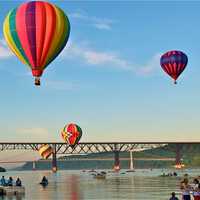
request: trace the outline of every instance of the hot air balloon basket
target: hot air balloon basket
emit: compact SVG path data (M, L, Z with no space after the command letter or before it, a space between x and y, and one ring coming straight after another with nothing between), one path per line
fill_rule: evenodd
M40 79L36 78L35 79L35 84L36 86L40 86Z

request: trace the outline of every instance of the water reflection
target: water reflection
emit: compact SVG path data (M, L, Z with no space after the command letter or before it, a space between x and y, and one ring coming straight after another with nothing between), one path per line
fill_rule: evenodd
M79 177L77 175L73 175L71 176L70 177L69 185L70 191L70 200L76 200L83 199L81 193L80 188L78 187L80 187L79 183L80 183Z
M145 200L143 199L154 200L169 199L171 191L177 192L180 179L180 177L159 177L160 171L156 170L150 171L143 171L141 170L133 173L108 173L106 179L94 179L90 173L86 172L85 173L78 171L59 171L58 173L54 174L50 172L41 171L27 172L6 172L5 176L12 176L15 180L16 176L21 178L25 187L25 196L8 196L0 197L0 200L31 200L29 199L38 200L56 200L54 199L64 200L68 199L69 200L107 199L111 200L124 199ZM45 176L48 177L49 183L47 187L43 188L39 183L44 175ZM194 173L200 174L200 170L198 170Z

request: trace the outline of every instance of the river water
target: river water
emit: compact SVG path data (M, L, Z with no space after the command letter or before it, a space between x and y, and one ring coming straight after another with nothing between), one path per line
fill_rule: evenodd
M118 199L123 200L127 199L138 200L168 200L172 191L179 192L179 184L180 180L185 173L189 174L191 178L200 175L200 170L191 170L178 172L179 177L159 177L160 174L162 174L163 170L156 169L152 170L138 170L135 172L130 172L128 173L122 170L118 173L114 173L108 172L106 179L95 179L87 170L86 172L75 170L77 171L58 171L57 173L53 173L50 171L9 171L5 173L0 173L0 176L3 175L7 178L11 175L15 180L18 176L21 178L25 187L25 195L21 196L10 196L0 197L0 199L7 200L76 200L83 199L87 200L92 199L99 200L101 199L114 200ZM48 177L49 185L45 188L38 184L41 180L43 176ZM164 170L165 173L169 172L169 170ZM180 195L177 196L180 198Z

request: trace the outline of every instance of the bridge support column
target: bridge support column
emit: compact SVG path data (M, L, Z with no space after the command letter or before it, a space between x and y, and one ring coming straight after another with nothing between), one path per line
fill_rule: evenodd
M53 172L57 172L57 163L56 150L56 144L54 144L53 147L52 160L52 170Z
M36 163L37 162L33 161L32 166L32 170L36 170Z
M175 168L180 169L183 167L184 167L184 165L181 161L182 154L181 156L182 153L181 153L183 145L181 144L177 144L176 147L176 151L175 149L176 154L175 163L176 161L175 166Z
M174 164L179 165L181 164L181 161L180 148L178 144L176 147L176 162L175 160L176 163Z
M182 145L178 144L176 146L176 162L175 160L176 164L175 162L176 165L181 165L181 146Z
M134 170L133 159L133 150L130 150L130 170Z
M116 143L114 146L114 171L118 172L120 169L120 164L119 153L118 146Z

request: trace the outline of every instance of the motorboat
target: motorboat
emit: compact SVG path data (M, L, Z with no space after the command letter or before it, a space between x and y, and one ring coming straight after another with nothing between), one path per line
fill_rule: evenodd
M105 179L106 177L106 175L107 173L103 171L102 172L98 172L95 174L93 174L93 177L97 179Z

